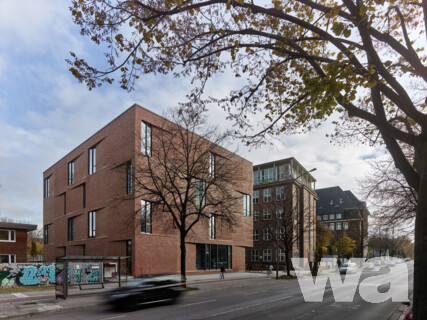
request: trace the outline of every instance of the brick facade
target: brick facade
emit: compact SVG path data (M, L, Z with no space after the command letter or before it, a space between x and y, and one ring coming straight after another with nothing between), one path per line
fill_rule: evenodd
M0 231L3 235L0 238L0 255L2 259L6 259L6 255L10 261L6 262L0 260L0 262L11 263L19 262L22 263L27 262L27 232L32 231L37 229L36 225L23 224L19 223L14 223L0 222ZM7 240L2 238L6 236Z
M173 226L171 216L157 208L152 212L152 233L142 233L140 221L132 218L140 211L141 198L130 197L126 198L126 174L124 168L129 161L135 166L145 165L144 160L137 157L135 150L141 150L141 120L152 126L152 136L158 134L158 130L167 120L135 104L44 172L43 176L44 180L49 179L49 196L44 198L44 215L45 237L45 260L51 260L63 255L110 256L127 256L127 245L131 243L132 275L167 273L176 273L180 271L180 258L179 233ZM196 244L219 244L232 246L233 271L244 270L244 249L252 246L252 217L243 217L241 210L243 203L236 203L236 223L232 230L218 222L216 240L211 240L208 236L208 221L202 219L187 236L187 257L186 262L187 272L199 272L196 268ZM244 174L242 180L234 186L239 193L252 194L252 163L239 157L240 166ZM89 175L89 149L96 147L96 172ZM89 238L89 213L92 211L96 212L96 228L95 237ZM74 162L74 182L68 186L68 168L70 162ZM69 218L73 218L74 238L68 239ZM221 149L224 154L231 154L228 150ZM159 147L153 143L152 149Z

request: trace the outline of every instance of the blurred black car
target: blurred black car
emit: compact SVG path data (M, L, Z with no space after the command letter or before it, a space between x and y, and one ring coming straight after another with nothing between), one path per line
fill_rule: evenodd
M115 289L110 291L105 294L106 302L114 307L123 310L132 310L142 305L167 302L174 303L184 290L178 277L166 275L160 276L151 276L140 278L136 278L130 281L127 286Z

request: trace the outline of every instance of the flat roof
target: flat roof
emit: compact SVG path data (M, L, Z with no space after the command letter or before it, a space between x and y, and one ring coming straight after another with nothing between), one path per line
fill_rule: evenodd
M36 230L38 225L20 223L4 222L0 222L0 228L15 229L22 229L27 231L27 232Z

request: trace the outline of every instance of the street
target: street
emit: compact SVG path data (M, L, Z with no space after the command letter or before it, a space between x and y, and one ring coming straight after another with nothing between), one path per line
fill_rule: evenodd
M291 320L324 319L343 319L347 320L358 319L388 319L402 303L388 301L381 303L375 304L364 301L357 293L353 303L336 303L328 283L323 302L319 303L309 303L304 301L297 280L278 280L263 278L246 280L218 282L196 285L200 290L190 290L174 305L154 305L142 307L136 311L126 313L117 311L103 304L100 297L98 308L65 313L59 313L47 316L40 316L32 319L95 319L99 320L116 319L247 319L287 319ZM411 261L408 265L410 287L412 287L412 279L413 265ZM361 278L377 275L379 271L364 271ZM387 269L383 269L381 273L387 273ZM388 291L383 288L381 292Z

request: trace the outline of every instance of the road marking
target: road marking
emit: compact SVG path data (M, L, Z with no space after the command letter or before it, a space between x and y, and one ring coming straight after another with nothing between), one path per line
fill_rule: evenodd
M228 313L233 312L250 308L254 307L268 303L271 303L287 299L294 297L292 296L289 296L282 298L268 301L247 306L234 309L211 315L207 317L206 316L206 320L208 318L214 317Z
M13 295L19 298L25 298L29 296L21 293L14 293L11 295Z
M310 313L305 313L295 318L290 319L292 320L295 320L306 316L307 315L312 314Z
M125 317L125 315L120 315L122 316L118 316L106 318L98 319L101 320L105 320L116 319Z
M246 295L250 295L254 294L267 292L269 290L265 290L263 291L253 292L245 294Z
M184 307L194 305L206 303L216 301L216 299L214 299L212 300L205 301L194 303L188 304L180 306L178 307Z
M40 307L37 308L38 311L42 312L46 311L57 310L62 308L62 306L56 305L45 305L41 304Z

